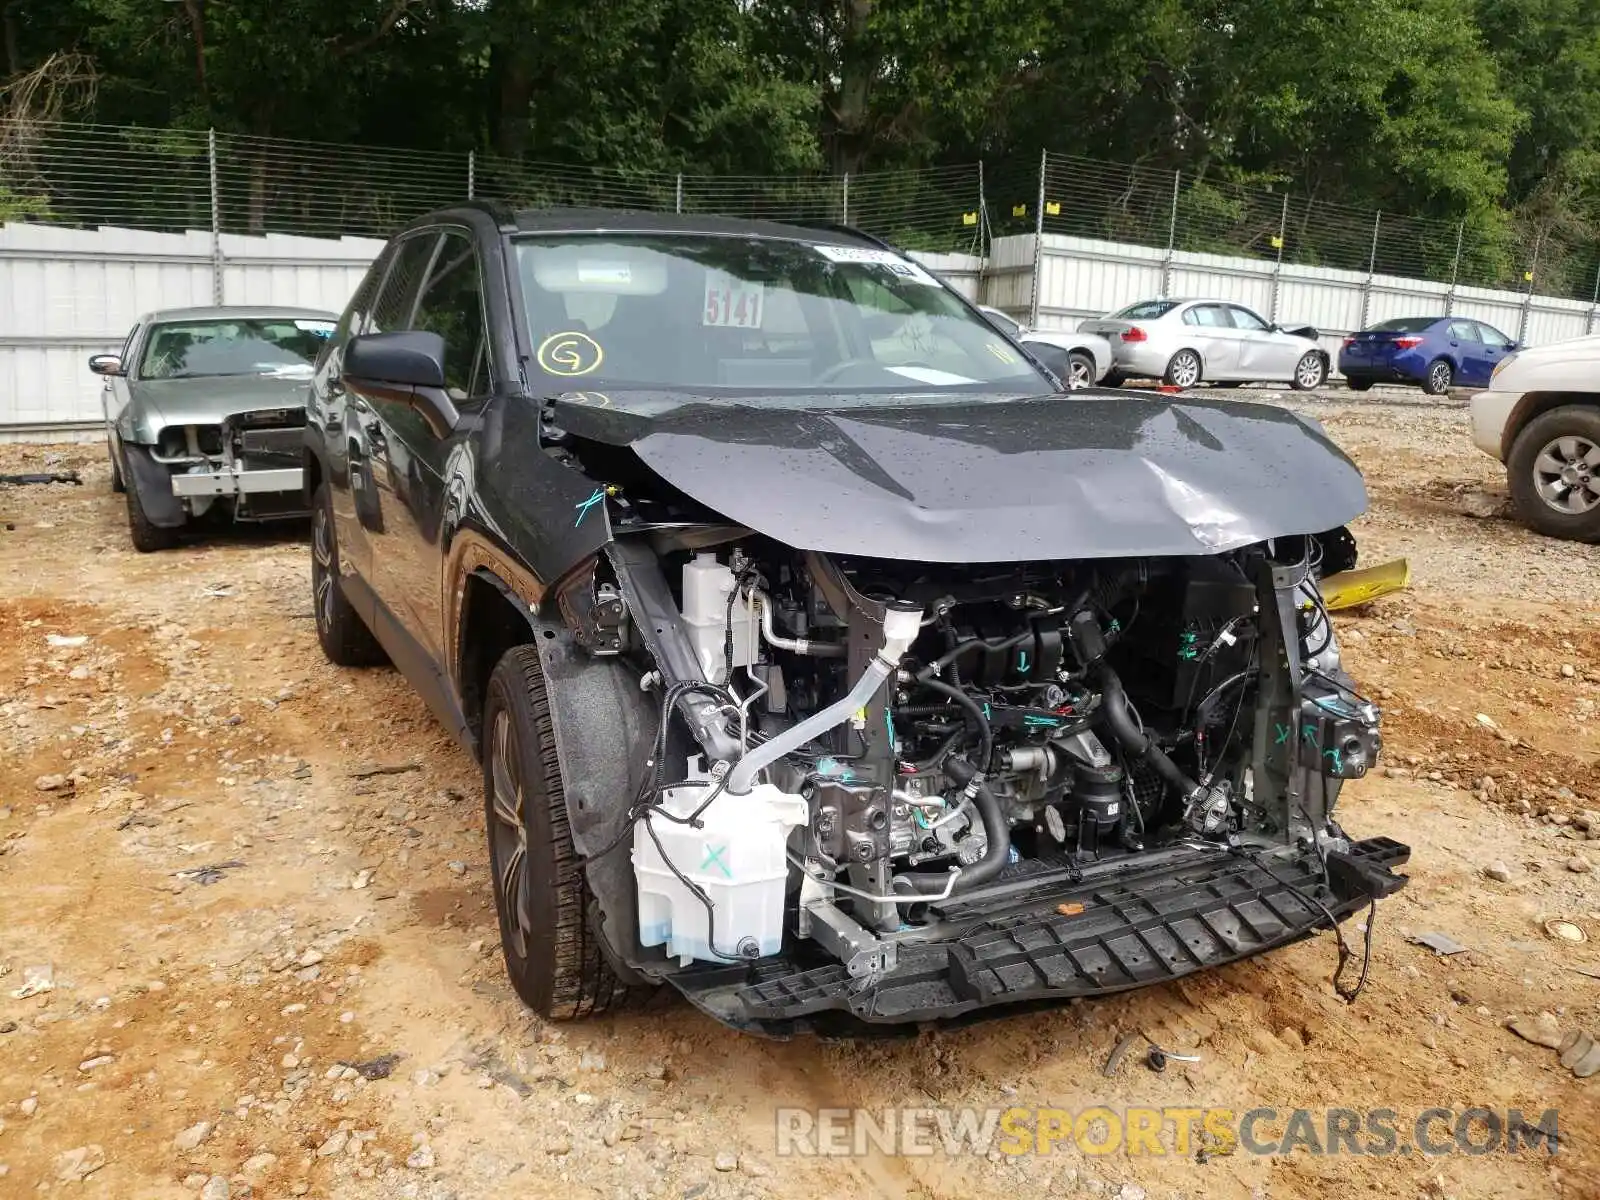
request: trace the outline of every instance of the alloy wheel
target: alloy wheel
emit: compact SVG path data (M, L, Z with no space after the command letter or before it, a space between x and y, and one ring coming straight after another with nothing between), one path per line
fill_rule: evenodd
M524 814L524 795L519 754L515 748L510 713L501 710L495 713L490 741L493 823L490 833L491 867L495 870L506 909L513 948L520 957L526 958L528 950L528 840Z
M1069 387L1074 390L1088 388L1093 385L1093 370L1089 363L1075 356L1070 359L1070 370Z
M1172 362L1169 367L1170 376L1174 385L1184 388L1192 387L1198 382L1201 370L1201 366L1197 356L1189 352L1181 352Z
M319 507L314 514L312 526L313 586L316 620L324 633L332 628L334 617L334 570L332 541L325 508Z
M1552 440L1540 452L1533 463L1533 480L1536 491L1548 506L1563 514L1574 515L1589 513L1600 505L1600 445L1583 436L1567 435Z
M1296 378L1302 388L1311 389L1320 385L1323 380L1323 370L1320 358L1315 355L1309 354L1302 357L1296 368Z
M1441 394L1448 389L1452 380L1452 372L1450 367L1447 363L1441 362L1435 364L1430 371L1430 383L1436 394Z

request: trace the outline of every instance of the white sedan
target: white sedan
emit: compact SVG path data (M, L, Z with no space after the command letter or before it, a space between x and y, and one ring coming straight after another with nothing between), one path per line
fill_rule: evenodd
M1111 342L1116 365L1105 383L1113 386L1128 378L1155 378L1183 389L1205 383L1286 382L1298 390L1312 390L1326 382L1330 358L1309 327L1282 327L1266 321L1248 307L1232 301L1205 299L1157 299L1141 301L1105 317L1082 323L1082 331L1104 335Z
M1076 390L1093 386L1107 375L1113 367L1113 351L1111 343L1104 337L1082 331L1070 332L1031 330L1001 310L990 306L980 305L980 310L996 327L1016 341L1023 343L1072 389Z

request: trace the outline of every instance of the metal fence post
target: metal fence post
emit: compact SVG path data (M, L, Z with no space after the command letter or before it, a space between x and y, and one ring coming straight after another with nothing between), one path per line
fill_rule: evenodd
M683 176L680 171L676 176L675 183L675 213L681 214L683 211L683 199L684 195L683 180Z
M1594 331L1600 305L1600 265L1597 265L1595 283L1591 303L1591 307L1588 314L1586 326L1586 334L1592 334Z
M466 195L469 200L475 198L476 169L475 150L469 150L467 168L467 188Z
M1532 258L1525 280L1526 285L1516 340L1520 346L1526 343L1528 326L1530 322L1533 295L1542 243L1542 229L1536 235Z
M224 268L220 237L221 232L218 163L216 131L212 128L208 132L207 146L210 196L212 280L213 305L220 306L224 303Z
M1371 306L1374 284L1376 258L1381 222L1381 211L1375 213L1371 246L1369 254L1369 268L1367 278L1363 288L1362 309L1360 326L1363 330L1370 324Z
M1283 254L1285 244L1288 203L1289 197L1285 192L1281 208L1279 229L1275 240L1276 260L1272 283L1271 306L1269 321L1276 324L1279 316Z
M976 225L971 250L986 260L990 248L989 227L986 199L986 184L984 163L981 158L978 162L978 179L976 215ZM980 298L984 298L982 280L980 275Z
M1445 311L1445 316L1453 316L1464 231L1464 221L1458 223L1458 230L1450 283L1446 294Z
M844 172L842 179L842 223L847 226L850 224L850 177L849 172Z
M1042 150L1041 155L1036 203L1035 236L1033 250L1033 266L1031 278L1028 325L1030 329L1037 329L1041 302L1041 274L1044 257L1042 240L1048 154L1048 150Z
M1175 239L1181 184L1181 170L1175 170L1170 208L1168 237L1162 271L1161 295L1165 297L1171 295L1174 265Z

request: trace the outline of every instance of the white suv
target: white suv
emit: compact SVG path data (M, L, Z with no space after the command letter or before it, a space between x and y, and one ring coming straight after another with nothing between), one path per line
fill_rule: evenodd
M1503 359L1494 371L1488 390L1476 394L1470 403L1473 443L1506 465L1509 490L1519 517L1530 527L1548 536L1587 542L1600 542L1600 336L1590 336L1516 352Z

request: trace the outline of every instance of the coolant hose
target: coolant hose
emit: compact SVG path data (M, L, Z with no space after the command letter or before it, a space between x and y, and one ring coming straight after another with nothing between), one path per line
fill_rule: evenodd
M919 606L889 607L884 619L884 644L848 693L842 698L752 749L737 761L727 776L726 790L733 795L748 794L759 772L774 762L798 749L822 734L842 724L858 711L866 707L883 684L897 669L899 662L919 634L922 611Z
M963 892L994 879L1008 863L1011 849L1009 824L996 797L984 783L978 782L973 793L973 802L982 820L986 843L984 855L976 864L963 868L952 892ZM906 881L916 893L941 894L949 883L949 872L904 872L893 877L896 883ZM944 772L953 781L964 786L970 784L977 776L977 770L965 759L951 758L944 764Z
M1149 764L1163 780L1187 797L1199 790L1199 785L1185 774L1159 746L1138 726L1130 712L1125 690L1115 670L1102 664L1099 669L1101 696L1100 710L1112 735L1128 754Z

